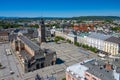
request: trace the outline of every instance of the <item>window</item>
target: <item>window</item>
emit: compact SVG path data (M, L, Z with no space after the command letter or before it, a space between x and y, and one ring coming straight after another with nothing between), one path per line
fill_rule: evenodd
M71 76L69 74L68 76L68 80L71 80Z
M92 80L97 80L97 79L93 77Z
M91 75L87 74L85 75L89 77Z
M45 61L45 60L44 56L43 58L37 59L40 61Z
M88 80L86 77L83 79Z
M73 77L72 80L75 80Z

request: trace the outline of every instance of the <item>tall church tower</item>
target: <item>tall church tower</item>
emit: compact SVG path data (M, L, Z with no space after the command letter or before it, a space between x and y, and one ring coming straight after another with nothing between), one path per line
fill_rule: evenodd
M45 26L43 18L41 18L38 30L38 36L40 44L41 44L41 43L46 41L46 37L45 39L46 36L45 35L46 29L45 31Z

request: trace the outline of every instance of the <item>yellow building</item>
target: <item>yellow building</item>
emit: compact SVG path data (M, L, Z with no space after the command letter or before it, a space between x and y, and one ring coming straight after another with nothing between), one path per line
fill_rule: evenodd
M104 51L110 54L111 55L116 55L120 53L120 39L116 37L113 37L113 36L105 40L104 45Z

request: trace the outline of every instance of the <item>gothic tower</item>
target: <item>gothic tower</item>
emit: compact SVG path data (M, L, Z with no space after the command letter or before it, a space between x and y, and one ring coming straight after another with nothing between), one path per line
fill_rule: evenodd
M46 41L45 32L46 32L45 27L45 26L43 18L41 18L38 30L38 36L40 44L41 44L41 43Z

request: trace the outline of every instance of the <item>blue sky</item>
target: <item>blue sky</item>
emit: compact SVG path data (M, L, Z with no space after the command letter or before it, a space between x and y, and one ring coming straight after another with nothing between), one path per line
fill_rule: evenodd
M82 16L120 16L120 0L0 0L0 16L4 16L17 17L38 17L42 16L47 17L65 17Z

